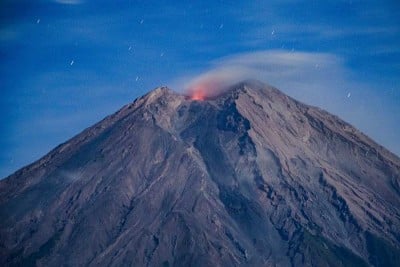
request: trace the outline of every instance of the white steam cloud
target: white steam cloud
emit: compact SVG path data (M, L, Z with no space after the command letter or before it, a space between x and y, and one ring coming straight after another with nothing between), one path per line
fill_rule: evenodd
M342 60L334 55L326 53L319 53L297 52L278 50L269 50L256 52L245 53L224 57L216 60L211 63L211 68L202 74L194 77L184 77L177 82L178 87L188 90L192 90L197 87L202 87L207 88L207 93L211 95L217 94L226 87L247 79L257 79L278 87L286 92L295 89L302 91L306 85L306 90L315 89L322 87L326 88L327 84L343 82L344 74L344 69L342 65Z

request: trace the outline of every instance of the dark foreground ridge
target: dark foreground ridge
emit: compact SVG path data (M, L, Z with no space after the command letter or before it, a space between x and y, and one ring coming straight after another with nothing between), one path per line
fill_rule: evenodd
M140 98L55 149L41 159L0 181L0 266L272 266L400 266L400 159L342 120L324 111L298 102L269 86L254 81L240 83L220 95L205 101L196 101L165 88L159 88Z

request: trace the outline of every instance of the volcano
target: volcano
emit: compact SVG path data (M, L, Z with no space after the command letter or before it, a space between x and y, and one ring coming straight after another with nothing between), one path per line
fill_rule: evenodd
M141 97L56 148L39 160L0 181L0 266L400 266L400 159L343 120L320 109L298 102L272 87L256 81L246 81L235 85L211 98L199 99L177 93L165 87L160 87Z

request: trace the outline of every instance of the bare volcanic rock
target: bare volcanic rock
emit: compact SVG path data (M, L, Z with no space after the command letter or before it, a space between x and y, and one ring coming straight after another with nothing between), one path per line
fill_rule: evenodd
M130 104L56 148L41 159L0 181L0 266L361 266L400 266L400 159L344 121L322 110L298 102L275 89L255 81L248 81L236 85L217 96L202 101L178 94L165 87L158 88Z

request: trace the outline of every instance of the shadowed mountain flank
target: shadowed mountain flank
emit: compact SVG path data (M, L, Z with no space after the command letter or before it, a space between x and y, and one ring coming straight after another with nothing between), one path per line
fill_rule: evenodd
M274 88L256 81L244 81L209 99L191 98L161 87L136 100L53 150L41 159L0 181L0 266L240 266L400 266L400 159L344 121L320 109L300 103Z

